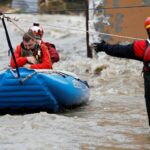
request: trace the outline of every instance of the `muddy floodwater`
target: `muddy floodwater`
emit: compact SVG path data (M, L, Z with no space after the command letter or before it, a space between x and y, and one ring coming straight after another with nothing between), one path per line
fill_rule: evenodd
M17 19L16 23L22 30L26 31L33 22L40 22L44 29L44 40L49 41L55 44L60 55L60 61L53 66L54 70L63 70L72 72L78 75L82 79L87 81L90 87L90 100L86 105L70 110L66 110L65 112L56 114L49 114L44 112L22 115L12 115L8 114L0 116L0 150L80 150L150 150L150 128L148 124L147 116L144 97L144 89L143 80L141 72L142 68L142 63L136 61L116 58L105 55L104 53L94 54L94 58L92 59L86 57L86 39L84 31L85 27L85 18L82 16L48 15L11 15L9 16ZM0 32L1 30L0 43L1 51L0 55L1 71L9 65L8 47L2 24L0 24ZM14 48L22 39L22 31L10 22L7 23L12 44Z

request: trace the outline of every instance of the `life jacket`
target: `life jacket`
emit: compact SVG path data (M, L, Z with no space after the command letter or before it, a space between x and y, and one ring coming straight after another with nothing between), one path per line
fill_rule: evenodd
M143 59L144 65L143 71L146 72L150 71L150 39L147 39L146 42L146 47L144 51Z
M34 48L30 50L27 50L24 46L22 42L21 44L21 55L22 57L27 56L34 56L37 61L37 64L41 63L42 59L42 52L41 48L39 44L36 44Z

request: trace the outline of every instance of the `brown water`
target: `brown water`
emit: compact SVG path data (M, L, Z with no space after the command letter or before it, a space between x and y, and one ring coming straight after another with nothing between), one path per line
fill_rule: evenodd
M141 73L142 64L136 61L112 58L102 53L92 59L86 58L85 34L74 30L69 30L69 28L74 28L78 27L78 29L84 27L84 17L80 16L67 16L53 15L55 16L46 15L38 16L22 15L17 17L21 17L21 21L17 22L18 25L25 30L35 21L43 22L42 23L45 30L45 40L55 43L59 50L61 61L55 64L53 69L70 71L76 73L81 78L88 81L91 93L90 100L87 105L58 114L48 114L44 112L33 114L12 116L10 115L5 115L0 117L0 150L61 150L111 150L150 150L150 129L148 125L144 96L143 85L143 80ZM9 57L7 57L7 44L5 40L5 35L2 28L0 28L2 35L0 44L3 49L0 56L1 65L1 69L5 67L9 64ZM13 45L14 46L21 41L21 34L19 30L10 23L9 24L9 30ZM52 27L49 25L67 26L69 23L69 27L66 29L61 28L57 29ZM99 68L103 68L101 72L97 74L96 70Z
M88 104L88 105L73 111L66 115L71 117L73 116L77 116L88 120L94 123L93 127L94 127L97 133L95 134L99 134L98 137L95 137L94 134L90 136L93 137L93 141L98 139L98 143L94 144L85 144L83 149L87 149L91 147L95 148L96 149L109 149L113 150L120 149L149 149L150 140L150 136L146 126L147 126L147 118L145 110L145 106L143 103L144 100L142 96L137 96L133 98L132 96L103 96L99 98L94 100Z

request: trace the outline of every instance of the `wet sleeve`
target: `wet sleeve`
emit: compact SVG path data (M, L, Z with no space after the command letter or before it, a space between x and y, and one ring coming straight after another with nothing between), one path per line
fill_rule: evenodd
M20 45L16 47L14 54L18 67L23 67L27 62L27 58L25 57L21 57L21 50ZM11 56L10 65L12 68L16 68L16 66L13 58Z
M114 45L109 44L105 44L103 47L105 53L109 55L122 58L126 58L139 60L139 58L135 55L134 48L134 44L132 43L127 45L113 44Z

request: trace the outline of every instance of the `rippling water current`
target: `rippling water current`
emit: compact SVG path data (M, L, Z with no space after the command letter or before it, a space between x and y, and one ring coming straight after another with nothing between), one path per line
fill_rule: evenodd
M87 105L58 114L49 114L45 112L23 115L6 115L0 116L0 150L71 150L146 150L150 149L150 129L148 125L144 96L143 85L143 79L141 75L142 65L141 63L136 61L123 59L114 58L101 53L94 55L94 59L86 58L86 54L85 33L79 30L84 30L85 22L85 18L81 16L39 15L13 15L12 17L19 19L16 23L21 29L26 30L31 26L33 22L40 22L45 30L44 41L50 41L55 44L60 54L61 59L59 63L54 64L54 70L64 70L74 72L82 79L88 81L91 93L90 100ZM1 53L0 54L1 70L9 64L9 58L7 54L8 48L5 35L3 29L2 24L0 24L1 35L0 40ZM21 41L22 33L15 25L7 21L7 24L13 47ZM103 70L100 72L97 70Z

